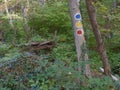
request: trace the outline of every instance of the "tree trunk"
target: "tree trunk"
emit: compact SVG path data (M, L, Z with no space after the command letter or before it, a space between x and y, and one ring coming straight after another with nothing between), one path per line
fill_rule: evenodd
M30 27L29 27L27 19L28 15L29 5L30 7L29 2L29 0L27 0L27 3L23 10L23 16L24 22L24 26L26 33L26 37L27 41L29 41L30 35Z
M3 42L4 40L4 34L2 30L0 30L0 41Z
M106 49L102 39L101 34L99 30L98 25L96 18L96 14L95 9L93 5L93 0L86 0L87 7L90 20L93 30L96 40L98 46L98 50L101 56L104 68L105 73L106 75L110 75L110 66L108 60L107 54L106 53Z
M46 0L41 0L42 5L45 6L46 2Z
M69 5L71 16L72 21L73 25L74 32L75 42L77 54L78 63L79 63L78 69L80 73L84 73L86 76L90 76L91 74L90 70L90 66L88 62L89 62L89 60L88 55L86 51L87 51L86 48L86 44L84 36L84 32L82 24L80 11L79 8L79 0L68 0L69 4ZM83 66L82 64L83 64L85 65ZM80 62L84 62L82 63Z
M118 8L117 7L118 0L114 0L114 8Z
M5 4L5 8L7 16L9 20L9 23L11 27L14 31L14 36L13 43L15 46L16 42L16 35L17 31L15 27L14 28L13 20L8 10L7 4L7 0L4 0Z

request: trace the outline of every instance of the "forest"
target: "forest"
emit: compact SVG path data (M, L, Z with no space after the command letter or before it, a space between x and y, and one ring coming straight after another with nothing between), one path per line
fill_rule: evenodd
M0 0L0 90L120 90L120 25L120 0Z

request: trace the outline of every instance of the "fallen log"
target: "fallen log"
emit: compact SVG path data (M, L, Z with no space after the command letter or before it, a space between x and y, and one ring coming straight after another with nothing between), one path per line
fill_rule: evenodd
M30 45L31 48L44 49L51 49L54 45L54 41L48 41L44 42L32 42Z
M46 41L44 42L33 42L29 44L24 46L23 49L23 51L30 51L30 52L34 51L45 50L49 50L53 48L55 44L55 42L53 41Z

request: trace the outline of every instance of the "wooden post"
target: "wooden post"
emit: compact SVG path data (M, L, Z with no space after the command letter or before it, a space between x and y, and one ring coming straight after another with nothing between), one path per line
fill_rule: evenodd
M86 49L86 44L84 36L84 32L82 24L82 20L80 11L79 6L79 1L81 0L68 0L70 11L72 21L73 25L74 32L75 42L76 47L77 55L78 62L79 64L78 69L80 73L84 73L86 76L90 76L91 75L89 63L88 62L89 60L87 52L84 50L86 50L85 47ZM82 61L84 65L84 66L83 68L82 64L80 64Z

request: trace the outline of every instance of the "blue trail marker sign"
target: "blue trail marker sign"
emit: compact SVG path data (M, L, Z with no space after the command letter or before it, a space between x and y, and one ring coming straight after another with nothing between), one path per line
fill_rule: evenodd
M76 20L81 20L81 16L80 13L76 13L74 17Z

